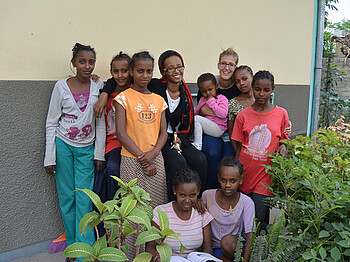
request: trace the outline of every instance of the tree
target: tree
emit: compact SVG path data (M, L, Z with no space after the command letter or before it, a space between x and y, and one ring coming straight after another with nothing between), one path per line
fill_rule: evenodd
M339 65L333 62L335 55L335 50L336 44L331 42L331 38L335 30L344 30L350 33L350 20L346 19L336 23L333 23L327 19L328 14L327 10L338 10L335 5L339 0L326 0L325 23L323 50L323 57L327 59L327 63L324 77L322 79L325 88L321 89L322 93L323 91L320 101L319 127L327 128L328 126L332 125L338 120L341 115L347 116L350 105L350 101L347 99L344 100L334 89L344 78L347 74L346 70L342 69Z

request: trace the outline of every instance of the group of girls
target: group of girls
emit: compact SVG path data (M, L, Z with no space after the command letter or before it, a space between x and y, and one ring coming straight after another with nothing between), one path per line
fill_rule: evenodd
M268 209L264 199L272 195L263 185L271 186L271 181L261 164L268 164L267 154L277 149L285 154L285 146L278 141L287 138L285 128L289 126L288 116L285 110L270 103L270 97L274 87L273 75L266 71L259 71L254 77L251 69L245 65L237 68L238 56L231 48L220 54L218 66L219 76L207 73L200 76L197 81L200 99L195 113L191 94L183 77L185 66L182 56L177 51L169 50L161 54L157 63L163 78L153 79L154 59L145 51L134 54L132 58L122 52L111 60L111 77L104 87L102 81L92 82L91 76L96 60L96 52L89 46L75 44L71 64L76 68L76 76L58 81L53 90L47 120L45 167L47 172L55 175L63 221L66 231L67 245L77 242L93 243L95 239L93 232L88 230L85 236L80 234L78 224L83 215L92 210L91 203L83 193L74 189L81 188L92 189L101 196L102 201L112 199L117 189L116 182L109 176L116 175L126 182L138 177L137 184L150 193L155 216L154 225L158 224L156 207L166 211L176 232L183 233L182 241L188 245L186 254L202 246L204 252L212 253L212 242L214 247L214 254L225 261L232 259L238 234L244 233L246 238L245 261L248 261L255 209L259 222L263 224ZM197 209L202 210L196 199L200 194L209 214L197 215L193 207L197 203ZM219 170L215 167L224 156L233 156L234 152L243 164L231 157L221 163ZM192 243L194 231L193 223L199 225L195 233L203 236ZM150 242L147 248L156 256L154 246ZM95 164L96 164L96 177L94 181ZM172 253L177 254L175 246ZM168 199L174 201L167 204ZM184 229L185 224L191 225ZM101 96L97 102L100 90Z

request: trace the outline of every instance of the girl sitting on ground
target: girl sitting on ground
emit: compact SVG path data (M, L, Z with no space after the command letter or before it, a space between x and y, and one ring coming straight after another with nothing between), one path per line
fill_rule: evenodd
M239 192L238 189L243 180L243 167L241 163L233 157L229 157L222 160L219 166L218 180L222 189L213 189L204 191L203 194L202 199L208 211L214 218L211 223L213 252L215 256L223 260L224 262L233 260L238 238L242 234L246 240L243 253L244 261L249 261L251 244L252 242L252 234L254 227L254 219L255 213L253 201L247 196Z
M165 212L169 219L169 228L177 233L181 233L180 240L186 249L181 255L180 250L180 243L175 240L166 238L164 242L168 244L171 247L173 256L179 256L186 257L190 252L197 251L202 245L203 249L203 252L212 254L211 233L210 223L213 218L207 211L202 215L192 208L197 199L200 189L200 179L198 174L194 171L188 168L177 171L173 181L173 190L177 200L166 204L158 206L153 210L154 216L152 225L159 229L159 218L157 208ZM146 250L155 256L157 256L157 252L155 247L156 243L154 241L148 243Z

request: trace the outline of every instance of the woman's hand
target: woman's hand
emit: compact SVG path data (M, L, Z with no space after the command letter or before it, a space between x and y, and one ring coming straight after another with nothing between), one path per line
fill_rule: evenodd
M151 242L146 242L146 244L145 251L151 253L152 255L152 261L157 262L161 262L160 259L159 253L157 252L156 247L157 244L156 241L149 241ZM158 225L152 221L151 224L153 226L157 228L158 229L160 229Z
M97 160L95 160L95 165L97 172L100 172L104 170L105 166L105 161Z
M157 173L156 166L154 164L150 164L149 166L145 168L146 174L146 175L151 176L157 175L155 174Z
M288 136L291 134L292 130L292 123L293 122L289 121L289 127L286 127L284 131L284 133Z
M181 140L177 135L176 141L179 145L181 149Z
M46 166L45 169L47 174L52 175L54 175L56 173L55 170L55 165L49 165L51 166Z
M142 155L138 157L141 163L142 167L146 168L147 167L151 164L152 164L153 160L156 158L157 154L152 150L147 152L146 152L142 154Z
M201 199L197 199L193 206L193 207L199 214L203 215L207 210L202 200Z
M104 92L102 92L98 100L94 106L94 110L95 112L96 118L100 119L103 115L104 110L107 104L108 98L108 94Z
M100 77L100 76L95 74L91 74L90 78L96 83L99 81Z
M212 109L208 106L205 106L201 108L199 114L204 117L204 116L208 115L209 116L216 116Z
M203 252L206 253L213 254L212 241L211 223L208 223L203 229L203 242L202 246L203 248Z
M281 144L277 150L277 154L284 156L288 155L287 154L286 144L285 146L285 144Z

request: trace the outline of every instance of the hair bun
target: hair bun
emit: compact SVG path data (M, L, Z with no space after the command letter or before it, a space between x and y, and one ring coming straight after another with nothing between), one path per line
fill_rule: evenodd
M82 46L83 45L79 43L75 43L74 47L72 49L73 52L78 49L78 48Z

